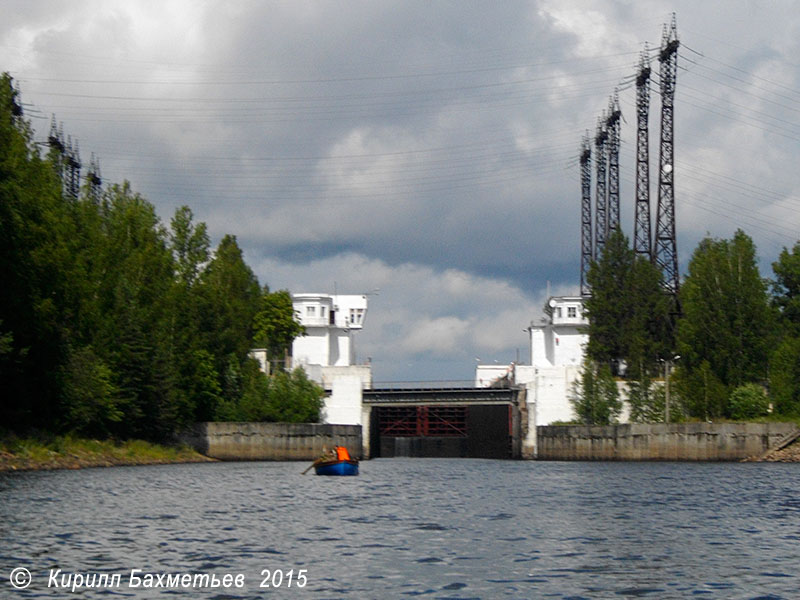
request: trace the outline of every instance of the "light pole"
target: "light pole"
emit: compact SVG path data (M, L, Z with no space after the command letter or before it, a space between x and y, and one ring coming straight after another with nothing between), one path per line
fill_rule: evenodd
M665 423L670 423L670 392L669 379L672 363L680 359L680 355L676 355L671 359L664 360L665 368Z

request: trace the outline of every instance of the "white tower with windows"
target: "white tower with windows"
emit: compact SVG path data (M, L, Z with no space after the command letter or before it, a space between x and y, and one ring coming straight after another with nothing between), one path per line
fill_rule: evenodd
M513 385L524 386L526 390L527 420L527 433L523 441L523 456L532 457L536 455L536 426L561 421L571 421L574 415L569 399L572 388L580 373L588 340L588 320L585 315L583 304L585 299L580 296L549 297L545 307L546 316L539 325L533 323L526 329L530 337L531 364L515 364L500 366L478 365L476 372L476 385L480 387L496 386L502 379Z
M541 325L530 324L530 335L531 364L535 367L574 366L581 367L588 338L587 328L589 324L583 310L583 298L579 296L550 297L546 305L549 316Z
M296 319L306 328L306 335L295 339L293 345L293 366L317 365L322 366L350 366L355 364L355 350L353 342L353 333L363 328L367 310L367 295L338 295L307 293L292 294Z
M330 394L326 397L323 415L324 422L336 424L362 424L362 390L372 386L371 365L357 363L353 335L362 329L366 319L368 300L367 295L346 295L315 293L298 293L292 295L295 316L299 323L305 327L306 335L295 338L292 347L292 366L303 368L311 379L320 384Z

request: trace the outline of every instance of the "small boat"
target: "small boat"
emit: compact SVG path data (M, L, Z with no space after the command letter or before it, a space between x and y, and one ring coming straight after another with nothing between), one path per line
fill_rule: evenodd
M341 476L359 475L359 471L358 460L346 460L342 461L338 460L333 460L320 463L314 466L316 475Z
M359 474L359 461L351 458L346 448L338 445L334 450L336 456L324 457L316 460L312 465L315 469L316 475L337 476L353 476Z

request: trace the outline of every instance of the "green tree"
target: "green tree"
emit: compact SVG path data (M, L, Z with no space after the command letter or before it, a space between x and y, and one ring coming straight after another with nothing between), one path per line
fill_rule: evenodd
M321 387L309 379L302 368L297 368L290 372L281 371L273 375L270 382L269 401L272 408L272 416L276 422L318 422L323 401L324 391Z
M188 387L187 391L188 395L192 400L193 418L198 421L212 421L222 398L222 388L220 384L219 375L214 366L213 356L208 351L200 349L194 351L188 364L191 366L191 371L185 382Z
M627 351L624 356L627 367L626 378L641 380L657 369L659 360L673 355L672 350L675 342L672 338L671 313L674 309L672 298L664 292L662 284L663 276L659 269L640 255L634 260L628 277L627 290L623 303L627 304L629 309L628 318L623 329Z
M779 330L783 337L770 357L769 392L774 404L774 410L777 414L788 415L800 415L800 241L794 245L791 252L784 248L776 262L772 265L775 279L772 283L773 303L779 313L780 326Z
M179 385L177 364L171 326L171 300L175 283L173 258L168 243L168 236L151 203L132 190L128 182L108 187L97 209L100 215L102 235L92 250L91 277L95 291L93 312L98 315L96 328L82 336L106 362L113 373L120 397L120 406L125 416L114 433L120 436L156 438L165 436L180 423L187 420L184 395Z
M625 235L618 229L609 235L599 260L592 263L587 277L592 292L585 305L589 320L587 355L594 361L611 365L616 374L619 362L625 362L628 367L627 377L639 378L643 370L652 371L655 367L657 359L667 353L671 344L669 337L669 322L670 300L663 292L660 273L649 261L635 256Z
M295 373L268 379L246 357L253 338L256 312L261 337L277 350L288 347L299 326L292 321L288 292L263 293L232 235L223 237L212 259L206 225L194 223L189 207L178 208L167 230L161 223L152 204L132 190L128 182L103 188L101 197L86 185L81 198L64 198L62 180L64 155L53 148L42 158L29 125L20 115L19 100L9 75L0 75L0 277L4 288L0 298L0 377L4 386L4 402L0 403L0 423L11 429L76 430L86 434L159 438L198 418L208 420L223 409L235 412L255 401L264 407L262 418L314 418L304 407L319 392Z
M587 358L584 362L580 376L573 385L569 400L578 419L583 423L589 425L606 425L616 421L622 409L622 403L619 397L618 387L608 364L602 364L598 367Z
M646 423L665 422L665 395L663 386L654 383L646 370L640 370L639 378L628 381L628 402L630 409L630 421L637 423Z
M215 358L215 367L217 371L224 374L229 367L231 355L241 364L245 359L251 347L253 332L252 326L254 317L259 308L261 293L259 282L248 265L244 262L242 254L234 236L226 235L221 241L212 259L201 274L199 288L201 312L200 317L202 330L205 336L204 346ZM229 390L223 389L227 396Z
M774 351L770 359L769 388L774 405L774 412L781 415L800 416L800 337L786 336Z
M206 225L202 223L194 224L192 211L186 206L177 208L171 222L168 243L173 258L174 272L174 283L171 287L167 311L168 332L166 340L168 349L176 370L176 389L179 420L183 425L193 421L209 421L213 418L221 392L217 363L207 347L208 337L203 330L203 298L199 281L201 273L208 261L210 244Z
M70 429L84 434L96 436L107 436L114 430L124 415L120 407L119 391L114 382L113 374L107 365L87 346L73 352L63 370L63 390L66 426Z
M727 404L729 389L715 374L709 361L703 360L698 366L688 369L681 365L677 367L670 379L670 385L674 387L679 399L682 412L688 416L708 420L726 416Z
M790 253L785 247L782 251L777 261L772 264L775 279L772 283L773 299L785 324L796 334L800 334L800 242L796 242Z
M260 371L256 361L249 359L242 366L240 373L242 384L242 392L238 401L224 400L218 405L217 418L224 421L315 422L319 420L324 394L324 390L308 378L304 370L299 368L291 372L280 370L269 376Z
M269 358L280 360L290 352L292 343L295 338L305 334L305 329L296 318L290 294L286 289L271 293L265 286L261 296L259 309L254 318L254 345L267 348Z
M61 184L49 162L40 156L30 125L13 107L21 105L10 76L3 74L0 78L0 279L4 288L0 298L0 319L4 324L8 350L0 359L0 378L3 382L4 402L0 403L0 421L21 429L33 426L54 427L60 417L59 371L69 356L69 328L72 316L70 305L70 276L74 273L71 249L76 236L61 194Z
M629 275L633 267L635 256L622 232L617 229L608 236L599 259L591 264L588 274L587 280L591 288L591 296L585 301L585 307L589 320L589 341L587 347L587 355L594 361L611 365L616 361L623 360L628 352L627 333L630 314L627 296L629 285Z
M173 254L177 280L186 288L191 288L196 282L203 267L209 259L210 242L206 224L201 222L196 225L193 222L193 214L189 207L183 206L177 208L171 222L170 239L170 247Z
M746 383L767 381L767 358L774 322L767 295L766 283L761 278L757 267L755 247L751 239L739 229L730 241L706 239L699 244L690 261L688 274L682 286L680 295L683 315L678 324L677 338L678 352L682 357L677 373L684 386L682 391L694 416L716 417L729 416L727 399L720 400L718 393L725 398L731 390ZM690 381L697 384L702 379L703 386L690 385ZM702 406L703 414L697 412Z
M769 411L769 402L765 390L761 385L754 383L748 383L738 387L731 392L729 401L730 407L731 418L738 420L744 420L751 419L767 415Z

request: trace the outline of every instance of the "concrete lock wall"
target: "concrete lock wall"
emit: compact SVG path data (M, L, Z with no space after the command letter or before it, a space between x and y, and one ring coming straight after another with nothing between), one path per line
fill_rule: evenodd
M541 460L662 460L695 461L735 461L763 454L797 429L793 423L689 423L663 424L627 424L603 426L538 426L537 431L537 458Z
M207 456L222 460L313 460L319 457L325 449L329 450L337 445L346 447L353 457L360 458L362 451L362 434L360 425L347 425L238 422L209 422L198 424L190 431L181 436L181 440Z

